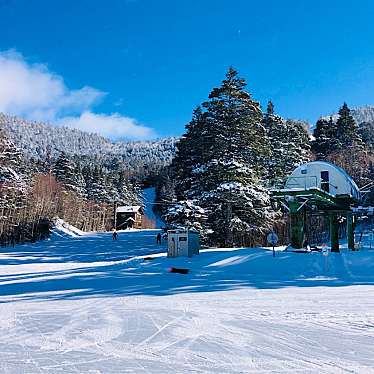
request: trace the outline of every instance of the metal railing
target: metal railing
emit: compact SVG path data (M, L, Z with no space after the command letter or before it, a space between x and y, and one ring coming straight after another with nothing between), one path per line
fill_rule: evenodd
M329 186L329 193L335 195L337 191L337 187L329 182L325 182L321 179L316 176L290 176L292 177L287 177L284 183L279 183L274 186L275 189L295 189L293 190L300 189L306 190L313 189L319 189L323 190L327 192L323 187L324 184Z

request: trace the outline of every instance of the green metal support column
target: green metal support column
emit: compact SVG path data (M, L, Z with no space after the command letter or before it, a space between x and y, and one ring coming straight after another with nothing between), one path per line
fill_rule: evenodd
M340 252L339 247L338 225L338 223L337 214L331 214L329 215L330 225L330 232L331 248L331 252Z
M348 248L354 251L355 250L354 243L354 231L353 222L353 218L352 214L348 214L347 217L347 236Z
M296 201L289 201L290 214L291 228L290 227L291 237L291 244L293 248L298 249L302 248L304 243L304 221L303 212L299 209L301 204Z

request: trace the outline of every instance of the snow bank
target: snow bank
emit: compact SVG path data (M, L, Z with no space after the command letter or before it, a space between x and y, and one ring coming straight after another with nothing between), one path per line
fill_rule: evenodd
M88 234L71 225L64 221L63 219L57 218L54 222L53 233L57 234L59 236L66 237L76 237L85 235Z

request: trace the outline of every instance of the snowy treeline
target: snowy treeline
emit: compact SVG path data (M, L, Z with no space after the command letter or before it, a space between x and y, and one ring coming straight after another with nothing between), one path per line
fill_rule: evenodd
M165 203L165 217L169 224L176 226L186 226L198 229L207 243L226 246L262 244L265 233L272 229L279 214L272 209L267 187L283 178L296 166L310 159L309 135L304 122L285 120L274 113L274 106L270 102L264 115L260 106L245 89L246 83L234 69L230 68L221 86L212 90L207 101L195 110L191 121L186 127L186 132L177 145L177 153L170 168L170 176L164 176L164 183L159 189L159 200Z
M369 105L357 108L352 108L351 112L352 116L358 125L365 122L369 122L374 123L374 106Z
M359 186L364 186L374 181L374 158L373 137L374 123L366 122L359 125L354 117L354 112L349 109L345 102L336 115L329 118L325 117L320 118L317 122L314 131L314 136L315 140L312 144L312 148L317 159L330 161L345 169L354 179ZM366 195L366 203L374 205L374 189L370 194ZM355 111L357 119L358 110ZM370 106L365 108L369 111ZM367 114L367 111L362 112Z
M362 107L354 108L350 109L350 113L355 122L359 127L359 132L363 141L372 147L374 146L374 106L368 105ZM340 118L338 113L328 116L321 116L320 120L335 122Z
M99 163L106 167L114 162L122 163L128 172L144 173L150 171L157 171L161 168L169 164L175 153L175 148L176 138L166 138L155 140L126 142L120 141L114 143L99 135L65 127L57 127L44 123L29 121L7 115L0 112L0 127L4 129L8 136L14 143L25 155L29 159L34 159L38 161L43 161L49 158L56 160L62 151L69 156L82 157L88 163Z

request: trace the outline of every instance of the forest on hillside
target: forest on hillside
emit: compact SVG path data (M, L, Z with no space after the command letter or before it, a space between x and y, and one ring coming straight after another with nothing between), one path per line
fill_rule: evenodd
M0 243L4 245L37 240L48 235L50 226L56 216L85 231L95 231L110 230L113 225L114 204L133 205L142 205L142 188L154 184L154 180L164 167L169 165L175 152L176 138L167 138L147 141L129 142L112 142L98 135L63 127L56 127L43 123L29 121L0 113ZM145 218L144 225L153 225L150 221Z
M113 225L114 204L127 205L142 205L142 188L151 184L162 169L170 163L175 150L175 138L167 138L154 141L113 143L95 134L88 134L81 131L51 127L45 124L26 121L14 117L0 115L0 243L3 245L36 240L48 236L49 229L55 217L60 217L83 231L95 231L110 230ZM153 224L145 218L144 225Z
M82 168L62 152L56 161L49 163L41 163L35 164L27 160L18 148L7 138L4 131L0 131L0 244L5 245L28 241L34 241L47 237L54 218L59 217L85 231L99 231L111 229L113 217L113 203L128 204L141 204L141 198L140 187L126 178L125 173L113 173L105 171L97 165L86 166Z
M99 135L27 121L0 113L0 241L2 245L37 240L46 236L54 217L59 217L85 231L111 229L114 203L142 205L141 187L152 185L157 189L157 211L163 215L168 227L186 227L198 229L205 244L230 246L263 244L266 233L276 228L283 242L287 242L287 214L271 203L269 188L280 184L299 165L313 159L330 161L345 169L361 187L374 180L374 111L373 107L352 110L344 103L337 114L319 118L311 133L309 124L303 121L282 118L277 114L273 103L269 100L265 111L246 89L246 81L231 67L220 86L212 89L207 100L195 109L191 120L186 126L186 132L180 139L168 138L153 141L113 143ZM366 204L374 205L374 191L366 195ZM322 232L325 228L323 222L315 222L314 227Z
M17 148L21 149L25 159L35 164L56 161L62 152L77 163L87 166L97 165L106 170L113 170L117 169L126 171L126 176L135 178L139 175L142 180L144 175L157 174L164 166L169 165L175 153L175 145L178 138L171 137L146 141L121 141L113 142L99 135L65 127L57 127L46 123L26 120L16 117L0 113L0 127Z

